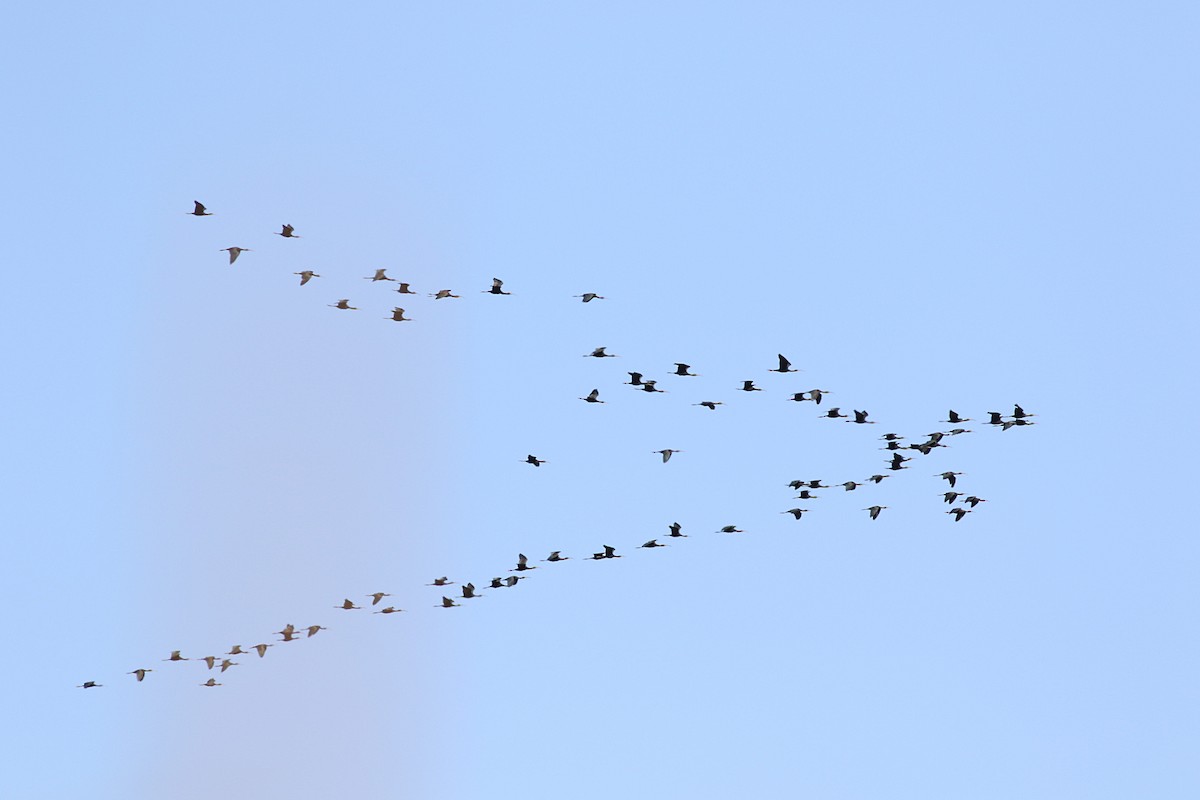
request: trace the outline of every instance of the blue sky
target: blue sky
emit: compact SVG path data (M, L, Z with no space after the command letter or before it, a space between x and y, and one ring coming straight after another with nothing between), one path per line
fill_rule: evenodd
M1197 14L1191 4L791 4L575 3L240 5L220 2L178 9L126 3L17 9L0 37L10 121L0 133L10 159L0 209L8 234L6 505L11 525L2 583L12 652L5 662L4 796L26 798L151 796L546 797L1098 798L1193 797L1199 789L1195 529L1189 517L1197 241ZM975 419L971 432L881 484L797 504L790 479L861 480L887 465L877 436L938 431L949 407ZM458 609L436 610L435 576L481 584L555 548L573 557ZM174 648L193 658L267 641L287 623L329 627L315 638L246 657L207 690L203 665L161 663ZM851 426L784 398L815 386L832 391L822 407L866 408L878 425ZM943 514L944 469L988 501L959 524ZM406 324L384 319L399 296L361 279L380 267L414 285ZM333 608L377 590L409 613L383 617ZM978 419L1021 403L1038 425L1000 433ZM677 520L690 536L665 550L634 550ZM648 396L621 385L630 369L658 378L667 394ZM803 373L769 374L782 351ZM674 361L690 363L700 378L669 376ZM606 543L623 559L583 562ZM445 287L463 298L437 302L423 295ZM799 523L779 513L798 504L811 510ZM482 294L498 276L512 297ZM232 267L221 248L251 247ZM581 358L603 344L620 359ZM198 199L214 216L186 216ZM604 406L578 401L599 387ZM327 308L344 296L361 311ZM273 236L287 222L302 239Z

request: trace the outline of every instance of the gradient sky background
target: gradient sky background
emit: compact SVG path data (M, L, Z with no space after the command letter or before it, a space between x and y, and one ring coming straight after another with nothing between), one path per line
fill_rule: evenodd
M7 613L0 795L14 798L439 797L1195 798L1200 791L1197 539L1190 509L1195 433L1200 10L1192 3L576 3L148 4L22 5L3 27L6 272L6 543L1 589ZM826 490L795 523L790 479L861 480L887 464L876 437L939 430L949 407L976 419L972 432L875 488ZM553 548L575 558L457 609L437 610L436 575L479 584ZM207 690L203 665L160 663L176 647L192 658L265 641L287 622L329 630L241 662ZM382 266L423 293L452 287L463 299L404 298L412 323L384 320L398 295L360 279ZM816 386L833 392L823 407L868 408L877 426L835 423L784 397ZM989 501L959 524L943 514L941 470ZM410 613L388 617L332 608L377 590ZM1001 433L977 421L1019 402L1038 425ZM659 551L633 550L676 520L691 537ZM649 396L620 385L628 369L659 378L668 394ZM600 564L578 560L606 543L625 557ZM781 351L804 373L768 374ZM672 361L690 362L700 378L669 377ZM324 276L301 288L292 273L310 267ZM231 268L221 247L253 247ZM481 295L497 275L512 297ZM621 359L579 358L603 344ZM667 466L650 451L683 449ZM576 400L599 387L605 406ZM273 237L286 221L303 239ZM215 215L186 216L196 199ZM362 311L328 309L346 296ZM861 508L890 506L874 523ZM125 672L154 668L142 685Z

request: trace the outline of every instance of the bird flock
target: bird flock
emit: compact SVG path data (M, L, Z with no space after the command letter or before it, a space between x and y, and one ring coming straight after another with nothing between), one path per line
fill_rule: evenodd
M796 500L818 501L817 490L840 488L844 493L866 489L910 468L909 462L947 446L943 440L973 432L960 426L973 420L950 409L942 423L955 426L946 430L937 429L906 445L904 436L890 432L878 437L888 455L879 470L868 477L825 484L821 479L794 479L786 484ZM186 658L178 648L160 661L170 663L195 662L220 675L243 664L229 657L264 658L271 647L313 638L327 627L316 623L298 628L291 623L271 633L279 638L248 646L234 644L226 652ZM957 489L962 472L946 470L931 476L946 482L942 500L951 507L944 512L957 522L973 512L987 499ZM461 608L463 601L484 598L473 581L457 582L444 575L426 585L435 589L430 599L441 598L431 606L441 609ZM380 606L391 593L377 591L357 596L370 600L359 605L348 596L332 608L345 612L367 611L387 617L406 611L393 605ZM520 552L509 572L522 574L493 577L482 585L489 590L512 589L529 576L525 574L540 567ZM1015 403L1011 415L989 410L982 424L1003 431L1035 424L1033 415ZM822 419L833 419L856 425L877 424L866 410L852 409L852 414L843 414L841 407L829 407L817 415ZM651 395L668 393L643 372L628 371L630 379L622 384ZM831 390L817 388L788 392L788 402L811 402L818 408ZM373 283L397 283L396 293L414 295L410 283L398 281L381 268L362 278ZM600 544L598 552L573 556L578 561L608 561L623 557L614 546ZM777 363L766 372L790 374L801 372L782 354L777 354ZM674 362L671 377L700 377L688 363ZM501 279L493 278L491 285L480 292L498 296L510 295ZM577 399L593 405L606 403L598 386ZM679 522L671 522L662 538L679 539L688 538ZM751 378L729 387L729 391L764 392ZM252 248L232 246L219 250L227 253L230 266ZM558 565L573 558L554 549L540 563ZM620 357L601 345L582 356L599 359ZM665 448L649 452L666 464L682 449ZM127 673L141 684L154 669L140 665ZM690 404L714 412L727 401L706 399ZM811 510L797 506L778 512L799 521ZM888 506L875 504L862 508L871 520L877 520ZM311 269L296 272L301 287L321 276ZM285 224L274 234L287 239L301 239L291 224ZM435 300L461 298L450 289L440 289L427 294ZM337 310L360 310L347 297L327 305ZM736 524L723 524L712 531L717 534L745 534ZM667 547L655 537L631 549L638 551ZM522 462L539 468L552 462L530 453ZM396 306L387 320L407 323L406 309ZM585 303L607 298L592 291L573 296ZM192 211L186 213L199 217L214 215L196 200ZM213 676L197 684L210 688L224 685ZM90 679L76 688L100 688L105 685Z

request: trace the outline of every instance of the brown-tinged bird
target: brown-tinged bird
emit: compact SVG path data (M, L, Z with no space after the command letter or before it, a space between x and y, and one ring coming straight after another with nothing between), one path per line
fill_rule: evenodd
M493 278L492 288L483 291L483 293L488 293L496 295L511 295L511 293L503 291L502 288L504 282L497 278Z
M312 270L304 270L304 271L292 273L301 277L300 285L303 286L313 278L322 276L316 273Z
M302 238L294 234L294 226L287 224L283 224L281 232L276 232L276 235L286 238Z
M359 310L355 307L349 306L349 299L340 299L337 303L328 305L332 307L344 310Z
M252 251L248 248L236 247L229 247L221 250L221 252L229 252L229 264L233 264L241 253Z
M526 458L524 463L528 463L534 466L539 468L541 464L548 463L545 459L539 459L531 454Z
M876 505L863 509L869 511L870 519L873 520L877 519L881 511L882 510L887 508L887 506Z
M194 210L189 212L184 212L184 213L196 216L205 216L212 215L212 212L208 212L205 206L198 201L194 201Z

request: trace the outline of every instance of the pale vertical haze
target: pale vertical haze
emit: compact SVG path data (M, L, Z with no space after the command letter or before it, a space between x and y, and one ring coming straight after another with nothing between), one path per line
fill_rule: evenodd
M1197 9L1190 3L541 3L206 4L172 7L120 2L14 8L0 33L5 100L5 402L4 717L0 795L23 799L172 797L703 798L1191 798L1200 793L1196 535L1192 518L1197 278ZM879 485L795 502L790 479L862 480L888 463L877 436L938 431L949 407L975 419L971 432ZM555 548L573 558L455 609L438 609L437 575L477 584ZM161 663L174 648L193 658L268 641L287 623L328 626L314 638L245 657L209 690L203 665ZM942 470L988 501L958 524L944 514ZM387 616L333 608L378 590L409 613ZM979 422L1020 402L1039 424L1002 433ZM360 279L383 267L422 294L407 298ZM830 406L870 410L871 427L816 418ZM669 392L650 396L621 385L633 369ZM814 386L833 391L820 408L784 398ZM769 374L780 351L804 373ZM607 543L621 560L583 562ZM673 361L690 363L698 378L671 377ZM483 295L495 276L513 296ZM222 247L251 247L230 267ZM580 358L601 344L621 358ZM671 548L634 550L655 535ZM691 538L664 539L674 520ZM214 216L186 216L198 199ZM385 320L396 304L414 321ZM361 311L327 308L343 296ZM578 401L596 387L605 405ZM287 222L302 239L273 236Z

